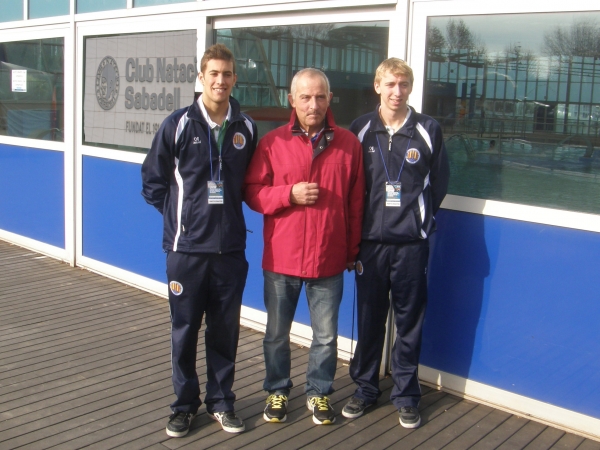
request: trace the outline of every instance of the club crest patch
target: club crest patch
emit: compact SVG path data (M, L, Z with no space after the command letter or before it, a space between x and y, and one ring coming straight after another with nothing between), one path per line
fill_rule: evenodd
M406 161L412 164L414 164L419 161L420 157L420 153L417 149L413 148L412 148L407 151L406 156Z
M246 144L246 140L245 136L241 133L240 132L236 132L233 137L233 144L236 149L240 150L244 148Z
M360 260L356 262L355 268L356 272L358 275L362 275L363 273L363 265L361 261Z
M180 296L183 291L183 287L180 282L175 281L171 281L169 284L170 289L173 295Z

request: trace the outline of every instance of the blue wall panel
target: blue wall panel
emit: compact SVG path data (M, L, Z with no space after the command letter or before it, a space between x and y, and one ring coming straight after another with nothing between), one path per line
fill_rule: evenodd
M65 235L64 174L64 154L60 152L0 144L0 212L0 229L33 239L61 248L65 248Z
M165 262L165 255L162 251L162 216L152 207L145 202L140 193L141 189L140 165L86 156L83 161L83 255L91 258L166 283ZM260 310L265 311L263 299L263 278L261 265L263 244L262 231L262 215L255 213L244 205L244 212L249 230L246 255L250 265L249 273L244 296L244 305ZM351 338L353 288L354 284L352 275L346 274L344 299L340 312L340 334ZM310 325L310 319L304 294L300 299L295 321Z
M82 194L82 252L84 256L166 283L165 262L165 255L162 249L162 216L151 206L146 203L141 195L141 165L137 164L84 156L82 174L83 183Z
M557 227L444 210L438 214L439 231L434 237L430 271L430 301L426 317L421 363L425 365L512 392L596 417L600 417L600 328L598 319L600 315L600 234Z

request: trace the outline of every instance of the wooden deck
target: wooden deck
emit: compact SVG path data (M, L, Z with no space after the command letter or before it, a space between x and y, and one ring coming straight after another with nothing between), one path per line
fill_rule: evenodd
M261 388L264 370L260 332L244 328L241 333L235 386L237 412L246 422L246 432L236 435L226 433L201 410L188 436L180 439L167 438L164 428L173 396L170 378L169 312L166 300L108 279L0 241L0 449L73 449L86 448L109 449L195 449L208 448L231 449L303 448L318 449L394 448L405 449L600 449L600 443L425 387L420 409L424 424L417 430L407 430L399 426L397 413L389 401L391 380L383 379L384 394L378 406L361 418L351 421L339 414L333 426L314 426L306 407L302 389L307 360L307 350L299 347L293 349L292 373L295 386L290 397L288 420L285 424L267 424L262 418L265 395ZM346 365L340 362L335 383L336 391L331 397L338 413L354 390ZM203 370L204 351L201 338L198 364L201 383L205 381Z

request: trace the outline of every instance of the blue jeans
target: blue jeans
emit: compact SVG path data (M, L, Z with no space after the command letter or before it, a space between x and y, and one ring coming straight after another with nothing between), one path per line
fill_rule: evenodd
M310 396L316 395L323 396L331 393L337 362L337 342L338 316L343 290L343 273L331 277L312 279L306 279L274 273L264 270L264 299L268 317L265 337L263 343L266 368L266 376L263 387L270 393L289 395L292 384L290 377L290 332L302 286L304 284L309 307L313 336L308 363L306 393Z

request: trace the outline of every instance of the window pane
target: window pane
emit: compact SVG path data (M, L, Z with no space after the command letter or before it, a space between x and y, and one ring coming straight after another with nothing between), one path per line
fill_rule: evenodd
M193 2L197 0L134 0L134 7L151 6L155 5L172 4L176 3Z
M63 141L64 125L64 47L63 38L53 38L27 41L0 43L0 135L57 141Z
M76 0L76 13L84 13L102 11L120 9L125 9L127 6L127 0Z
M0 0L0 22L6 22L10 21L23 20L23 13L24 5L22 0Z
M233 51L236 58L238 80L232 94L241 104L243 110L256 120L260 136L289 121L290 111L287 98L292 77L297 71L306 67L315 67L324 71L329 78L333 95L331 106L337 124L346 127L357 117L375 108L379 99L373 88L374 72L379 63L387 57L389 25L386 21L381 22L347 23L223 29L216 31L216 41L224 44Z
M598 95L600 88L600 12L477 16L431 17L428 22L425 89L423 103L424 112L437 118L443 127L451 164L450 194L600 214L600 123Z
M177 109L190 105L194 98L194 91L197 74L197 59L196 55L197 35L196 30L88 37L84 43L85 77L84 81L83 124L83 144L123 150L145 152L150 146L155 133L165 117Z
M29 0L29 19L57 16L69 14L69 7L70 3L69 0Z

